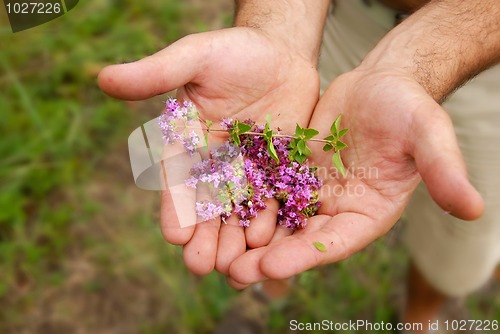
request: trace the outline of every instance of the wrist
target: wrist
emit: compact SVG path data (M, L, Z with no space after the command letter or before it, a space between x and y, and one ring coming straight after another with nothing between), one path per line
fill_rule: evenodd
M301 56L316 65L318 57L322 37L323 25L325 20L329 2L328 0L311 1L305 0L284 0L270 1L248 0L238 0L236 4L235 26L240 27L247 27L260 31L270 39L283 45L292 52Z
M438 51L431 51L434 48L418 35L412 35L411 32L393 33L391 32L364 58L358 69L362 71L392 73L410 78L420 84L431 97L437 101L441 100L452 90L457 80L456 73L452 73L448 66L437 66ZM430 51L433 56L429 56Z
M440 101L462 84L478 73L500 60L500 4L495 0L486 0L482 2L467 2L455 0L445 0L441 1L433 1L419 10L387 34L366 57L361 64L361 68L393 69L405 73L410 76L424 88L436 101Z

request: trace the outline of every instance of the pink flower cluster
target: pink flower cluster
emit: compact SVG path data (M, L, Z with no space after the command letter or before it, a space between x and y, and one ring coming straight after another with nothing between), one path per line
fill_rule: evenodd
M158 119L159 126L162 132L162 138L166 144L172 144L176 142L181 142L184 147L191 155L195 153L197 147L200 142L200 139L194 130L186 131L198 118L198 113L193 103L189 101L185 101L182 106L174 99L170 99L166 101L166 110L162 113Z
M221 145L210 150L210 158L195 164L190 172L190 178L186 180L186 186L194 188L206 187L208 193L203 200L197 202L195 208L199 217L204 221L221 216L223 220L235 213L239 219L240 226L250 226L250 220L258 216L258 212L266 208L266 201L273 197L281 203L278 212L277 223L293 229L305 227L308 218L314 215L319 208L318 191L322 183L315 175L313 169L309 168L307 160L300 164L289 159L290 138L273 136L272 140L279 162L272 158L268 151L268 143L262 134L265 128L250 121L245 122L252 126L251 133L240 134L241 145L237 145L233 139L229 139ZM181 142L187 151L194 155L200 138L194 133L183 128L179 132L179 124L189 124L199 117L191 101L180 105L174 98L166 102L166 110L159 118L159 124L166 144ZM224 119L220 125L225 130L231 130L235 123L229 119Z
M278 212L278 224L294 229L306 226L307 218L316 213L320 205L318 198L318 191L321 186L321 182L315 175L313 170L309 168L307 160L302 164L290 160L288 148L291 138L277 137L272 138L279 161L278 163L269 155L264 137L246 134L242 134L241 150L245 160L245 167L252 166L245 169L250 184L258 187L260 191L254 192L252 202L262 203L265 209L264 198L274 197L281 203ZM254 126L251 132L262 133L264 127ZM257 215L252 206L248 211L252 217Z
M186 186L193 188L205 185L204 196L210 198L201 200L196 203L196 210L199 217L204 221L216 218L218 215L224 219L230 216L235 204L243 202L248 196L248 185L245 171L243 166L244 164L243 156L238 148L226 141L223 145L211 150L211 157L195 164L190 171L191 176L185 182Z

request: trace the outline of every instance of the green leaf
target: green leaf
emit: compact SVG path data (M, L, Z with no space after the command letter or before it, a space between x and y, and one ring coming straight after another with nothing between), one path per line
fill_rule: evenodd
M350 129L344 129L340 131L339 134L338 138L340 138L344 136L349 130Z
M208 147L209 147L208 143L208 139L209 135L207 132L204 136L205 142L205 146L207 147L207 151L208 151Z
M309 149L310 148L306 146L304 152L304 153L306 156L310 156L312 155L312 151Z
M319 134L319 131L316 130L311 128L306 128L308 129L304 129L305 138L306 140L311 139L315 136Z
M206 120L205 123L206 121L207 128L210 128L213 124L214 123L210 120Z
M297 155L296 153L294 160L300 164L301 164L305 161L307 157L305 155L298 153Z
M268 113L266 116L266 121L270 126L271 123L271 119L272 121L271 117L270 113L269 115Z
M304 140L299 140L297 143L298 152L301 154L305 154L306 146L306 144Z
M272 130L269 130L264 132L264 137L267 142L272 141L273 135L274 134Z
M343 114L339 114L335 120L334 123L335 128L337 133L341 132L340 131L340 126L342 115Z
M324 140L331 141L332 141L336 138L333 136L327 136L329 137L325 137Z
M319 242L314 242L313 244L317 250L319 250L321 252L327 252L327 248L326 247L323 243Z
M237 135L234 131L231 135L235 144L239 146L240 144L241 146L241 142L239 137L238 134Z
M192 113L188 112L187 117L187 119L191 121L194 120L198 119L199 117L199 113L197 112Z
M271 157L278 163L279 163L279 159L277 153L273 144L272 141L268 141L268 151Z
M296 123L295 136L295 137L299 138L300 137L304 134L304 129L299 126L301 125L297 124Z
M263 131L264 136L268 137L267 136L267 135L270 131L272 134L272 130L270 130L269 123L267 123L266 122L265 127Z
M340 127L340 125L342 114L339 114L333 123L330 129L330 133L336 137L340 136L339 135Z
M324 145L323 150L324 151L326 152L332 150L334 146L329 143L328 143Z
M216 194L216 199L220 201L222 203L227 203L230 199L228 195L229 195L227 191L219 191L217 195Z
M340 152L338 151L332 155L332 161L334 165L340 172L345 178L346 174L345 168L341 159Z
M252 127L251 125L244 123L238 122L237 124L238 130L238 134L243 134L249 131Z
M335 147L337 151L339 151L347 147L347 143L346 145L345 143L341 141L337 141L336 144L336 146Z

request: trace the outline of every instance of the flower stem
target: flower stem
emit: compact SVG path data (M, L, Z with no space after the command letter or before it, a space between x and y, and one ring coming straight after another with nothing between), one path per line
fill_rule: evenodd
M273 133L272 137L278 137L285 138L296 139L296 137L292 135L280 134ZM250 135L263 137L265 135L262 133L249 131L242 134L246 135ZM313 139L308 139L308 141L318 142L323 143L329 143L329 140L311 138ZM216 132L227 132L227 130L217 129L207 129L209 128L203 130L206 130L209 132L213 131Z

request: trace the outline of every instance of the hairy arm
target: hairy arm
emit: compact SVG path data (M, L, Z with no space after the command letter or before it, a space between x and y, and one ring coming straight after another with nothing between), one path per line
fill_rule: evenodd
M496 0L470 1L454 0L436 0L423 7L386 35L365 59L361 68L385 67L390 68L396 67L405 70L413 76L436 101L440 101L455 89L472 77L492 65L500 61L500 2Z
M274 1L260 0L235 0L236 5L235 26L256 28L280 40L284 43L292 50L311 60L312 64L316 64L322 37L322 33L329 3L329 0L278 0Z

